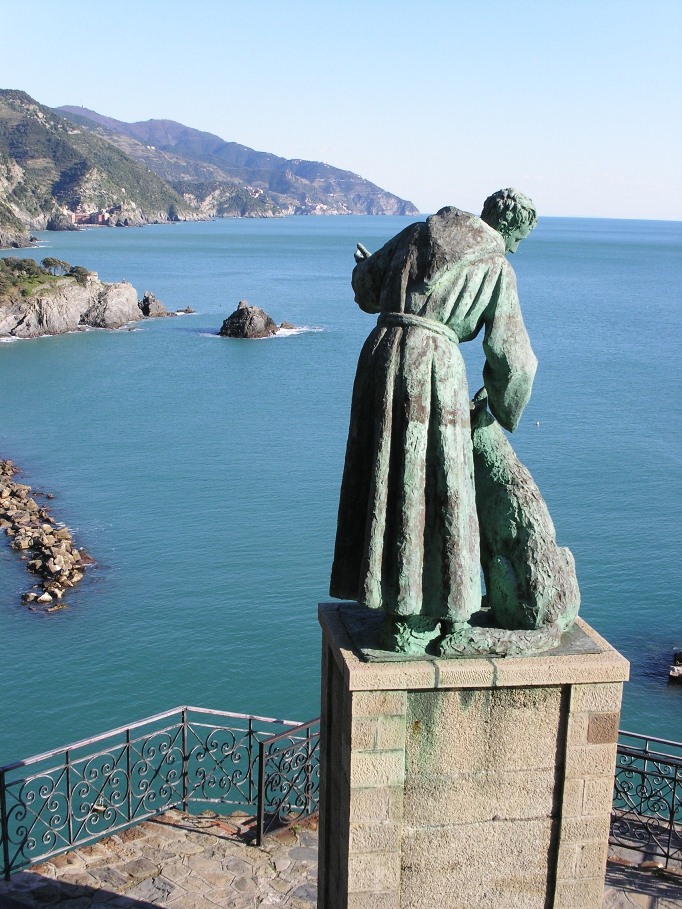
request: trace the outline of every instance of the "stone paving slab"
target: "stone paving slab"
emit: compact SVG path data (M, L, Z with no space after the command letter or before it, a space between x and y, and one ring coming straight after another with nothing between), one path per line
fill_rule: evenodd
M317 827L315 818L269 835L261 849L249 844L252 828L245 818L223 818L210 814L196 817L172 810L161 817L72 852L13 875L10 882L0 881L0 909L45 909L50 906L71 909L227 909L253 909L272 906L284 909L314 909L317 899ZM625 863L617 857L608 867L603 909L682 909L682 875L666 874Z

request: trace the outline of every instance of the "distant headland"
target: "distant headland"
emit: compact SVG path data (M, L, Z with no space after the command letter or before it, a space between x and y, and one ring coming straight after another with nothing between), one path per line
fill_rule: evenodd
M80 107L66 106L55 109L46 108L21 90L0 89L0 247L30 246L30 231L42 229L72 230L89 223L104 226L139 226L144 224L229 217L279 217L287 215L354 214L417 215L417 207L357 175L320 162L280 158L168 120L125 123Z

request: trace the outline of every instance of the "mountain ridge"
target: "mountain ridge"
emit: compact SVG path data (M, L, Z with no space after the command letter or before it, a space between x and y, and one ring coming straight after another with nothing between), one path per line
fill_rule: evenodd
M261 152L171 120L151 120L128 124L87 109L70 106L49 109L21 90L0 89L0 247L30 245L29 231L43 229L74 229L85 223L113 226L129 226L181 220L202 220L218 217L268 217L298 214L419 214L415 206L353 173L321 162L283 158L268 152Z
M384 190L356 174L323 163L298 158L287 159L269 152L260 152L236 142L227 141L216 135L168 119L140 121L129 123L111 118L86 108L67 105L55 109L62 115L75 118L80 125L89 119L112 142L140 160L182 193L184 182L199 181L240 185L248 190L263 193L272 201L277 214L349 213L360 214L418 214L418 210L412 203Z

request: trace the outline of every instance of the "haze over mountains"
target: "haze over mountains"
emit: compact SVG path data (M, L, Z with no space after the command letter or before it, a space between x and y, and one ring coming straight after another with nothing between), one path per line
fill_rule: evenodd
M351 173L320 162L281 158L169 120L124 123L81 107L67 106L53 110L41 105L23 91L0 90L0 245L24 244L27 230L44 228L65 229L87 220L109 225L130 225L161 221L223 217L264 217L291 214L418 214L414 205Z

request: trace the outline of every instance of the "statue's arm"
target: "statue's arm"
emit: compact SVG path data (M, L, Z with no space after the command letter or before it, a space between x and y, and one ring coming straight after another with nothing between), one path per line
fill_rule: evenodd
M510 266L504 260L497 282L484 318L485 330L483 345L486 361L483 371L484 384L487 391L490 410L498 422L510 432L515 429L530 397L537 364L523 320L517 294L515 276Z

